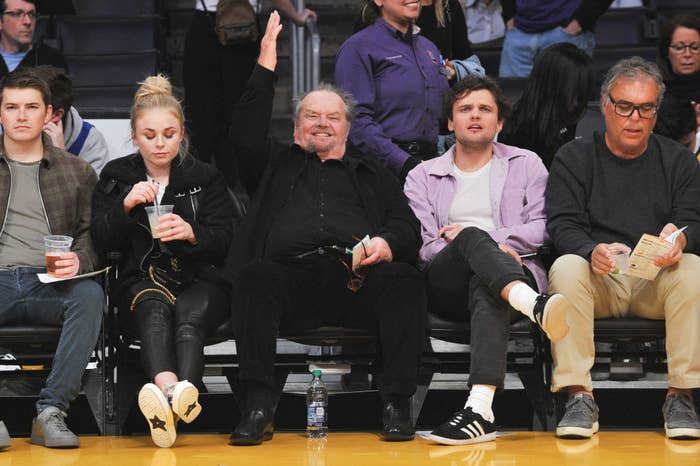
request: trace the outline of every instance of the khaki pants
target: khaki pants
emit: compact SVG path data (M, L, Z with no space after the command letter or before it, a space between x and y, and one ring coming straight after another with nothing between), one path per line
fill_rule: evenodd
M632 315L644 318L666 321L666 344L669 386L683 389L700 387L700 257L693 254L684 254L680 262L672 267L661 270L654 282L627 276L610 275L602 276L594 274L588 261L576 255L565 255L556 260L549 273L550 293L557 292L566 296L572 305L568 315L570 330L566 337L552 345L554 364L552 391L558 391L569 386L582 386L592 391L590 370L594 363L595 351L593 336L593 319Z

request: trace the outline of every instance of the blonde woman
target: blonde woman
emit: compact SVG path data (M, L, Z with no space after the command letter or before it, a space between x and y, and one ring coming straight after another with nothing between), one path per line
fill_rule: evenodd
M176 420L192 422L200 412L197 386L201 384L203 369L203 339L229 315L229 291L216 269L226 255L232 233L232 206L223 177L216 169L188 155L182 107L172 95L169 81L160 75L145 80L137 91L131 113L132 138L139 152L111 161L103 169L93 197L92 233L97 248L103 255L111 251L121 252L119 281L115 290L120 297L119 315L127 330L140 337L142 365L151 382L144 385L139 394L139 407L148 421L154 443L161 447L170 447L176 439ZM173 212L159 216L156 227L151 229L144 207L173 205Z

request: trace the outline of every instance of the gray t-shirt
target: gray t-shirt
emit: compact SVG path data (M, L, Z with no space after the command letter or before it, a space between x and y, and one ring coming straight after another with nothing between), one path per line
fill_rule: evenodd
M38 187L38 173L40 162L22 163L7 159L12 175L12 182L9 202L9 206L3 231L0 237L0 268L6 268L12 266L26 266L41 267L45 266L44 242L43 237L50 234Z

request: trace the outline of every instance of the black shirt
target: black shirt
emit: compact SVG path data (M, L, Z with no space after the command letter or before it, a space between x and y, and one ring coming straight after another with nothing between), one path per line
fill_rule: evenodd
M442 1L445 6L445 27L438 26L435 10L435 5L423 6L419 17L416 23L421 28L421 35L429 39L437 46L444 58L449 59L465 59L472 55L471 47L469 43L465 17L460 3L456 0L434 0L437 1Z
M273 224L265 245L265 257L273 259L290 258L323 246L335 245L351 247L358 242L353 237L362 238L372 230L351 170L344 159L322 161L314 154L304 154L306 162L303 170L293 187L288 201Z
M697 162L685 147L674 141L654 134L650 136L648 149L637 158L629 160L614 156L607 147L602 134L594 133L594 140L575 140L563 146L558 152L552 164L545 195L548 233L557 251L562 254L573 253L586 258L598 243L622 242L633 249L643 233L658 235L666 223L673 223L679 228L687 225L686 235L688 242L686 252L697 253L700 247L700 171Z

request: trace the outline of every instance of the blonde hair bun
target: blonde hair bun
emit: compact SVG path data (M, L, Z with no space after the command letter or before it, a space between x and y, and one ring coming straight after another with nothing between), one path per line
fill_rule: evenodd
M172 85L166 76L160 74L155 76L151 76L147 78L141 83L135 95L134 100L135 103L142 99L154 96L172 96Z

